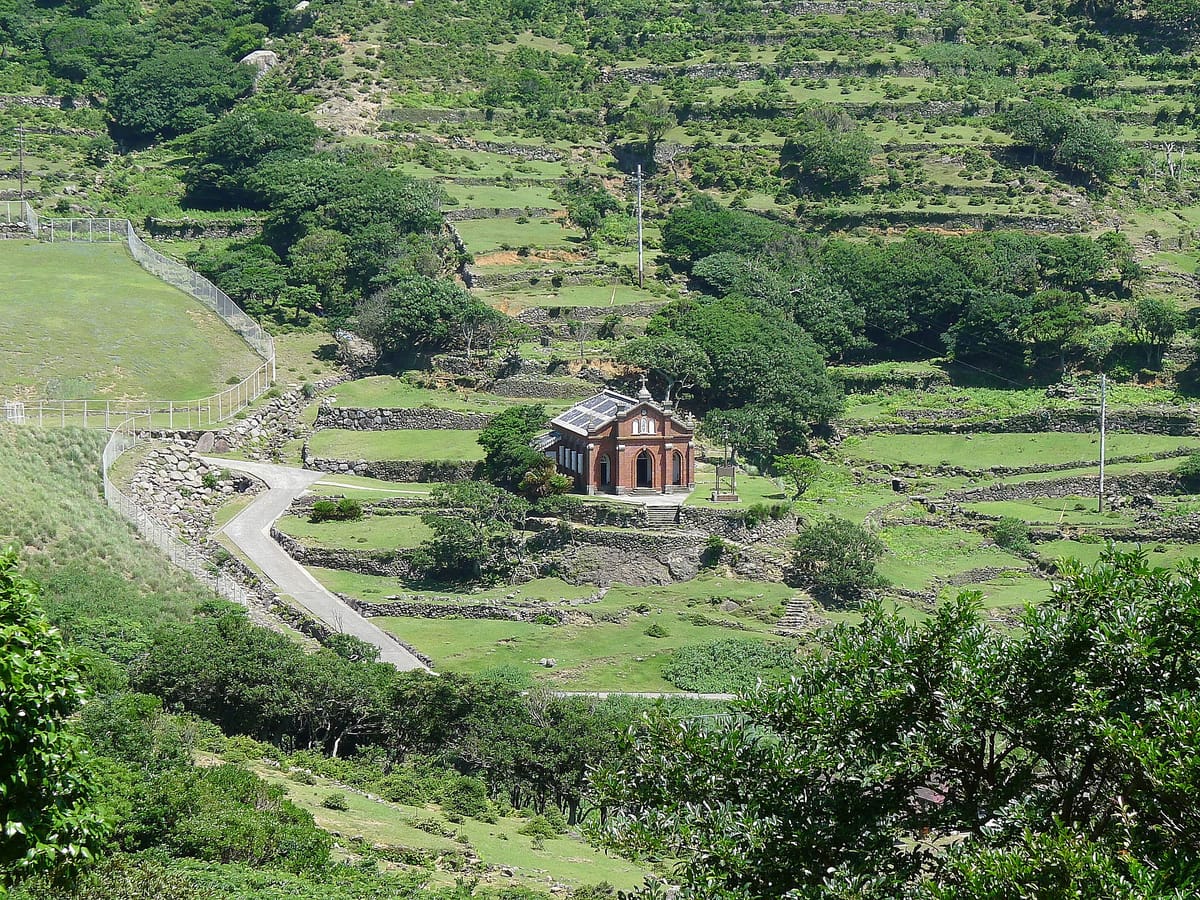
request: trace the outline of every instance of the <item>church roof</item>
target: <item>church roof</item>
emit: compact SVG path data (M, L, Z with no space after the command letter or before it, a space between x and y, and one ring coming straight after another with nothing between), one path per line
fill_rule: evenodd
M595 429L611 422L622 412L631 408L640 402L636 399L609 389L604 390L576 404L552 420L550 425L585 435Z
M675 409L654 403L644 385L638 399L607 388L575 405L551 420L551 427L584 436L614 421L622 414L635 407L647 405L664 413L686 427L691 428L692 424L680 418Z

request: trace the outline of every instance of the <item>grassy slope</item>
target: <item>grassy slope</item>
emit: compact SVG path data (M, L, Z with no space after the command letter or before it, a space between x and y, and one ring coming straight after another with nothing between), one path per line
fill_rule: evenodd
M203 587L172 567L159 553L140 541L127 523L103 505L97 462L105 438L102 432L67 429L17 429L0 424L0 544L13 543L23 549L24 568L47 584L47 608L73 638L86 642L101 638L104 620L133 622L125 630L131 638L138 629L187 618L196 604L213 598Z
M526 820L515 817L501 817L495 825L468 818L459 824L448 823L437 806L413 807L372 799L346 791L347 811L329 810L320 801L341 786L324 778L316 778L313 786L299 783L262 764L251 766L255 773L286 790L289 798L312 813L319 827L345 835L364 835L373 843L395 847L453 851L473 847L485 865L510 869L511 877L494 870L481 879L488 885L518 885L544 889L548 878L576 887L605 881L626 890L642 882L644 871L631 863L606 855L571 835L545 841L543 849L536 849L532 837L519 833ZM416 828L414 822L430 822L453 830L466 841L456 840Z
M0 391L34 397L45 396L51 378L66 379L54 396L111 398L192 399L216 392L232 376L245 376L259 364L258 359L220 319L183 293L168 286L138 266L120 244L42 244L11 240L0 243L0 285L5 285L0 307L4 315L5 348L0 357Z

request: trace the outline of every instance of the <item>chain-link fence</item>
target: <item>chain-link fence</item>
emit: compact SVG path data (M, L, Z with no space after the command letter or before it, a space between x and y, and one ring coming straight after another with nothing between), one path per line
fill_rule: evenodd
M162 551L174 565L189 573L221 596L233 602L249 606L252 598L251 592L234 578L222 572L196 548L185 544L171 528L159 522L113 483L110 477L110 469L122 454L137 447L141 442L135 429L134 420L130 419L118 424L113 431L102 453L102 472L104 496L107 504L132 523L145 540Z
M8 200L0 202L0 239L7 238L27 238L37 235L37 227L36 215L27 201Z
M137 235L130 221L123 219L41 219L28 202L0 204L0 223L17 227L0 229L23 237L26 233L46 241L125 242L137 262L157 277L189 294L214 312L263 359L263 364L239 383L209 397L187 401L60 400L8 401L0 405L0 419L9 423L103 428L112 432L102 454L102 477L105 503L131 522L147 541L162 551L173 564L191 574L224 598L248 606L253 594L233 577L220 571L196 547L185 544L170 527L161 523L113 483L109 470L121 455L140 444L139 430L191 430L205 428L228 420L264 394L275 380L275 350L272 338L217 287L197 273L153 250Z
M242 381L214 395L190 401L152 400L124 401L103 400L43 399L4 405L4 417L7 421L46 425L113 428L131 417L138 429L202 429L224 422L249 406L269 389L276 378L274 340L229 297L204 277L148 246L137 234L129 220L104 218L72 219L39 217L28 202L23 201L17 214L14 202L2 208L6 216L18 214L30 233L50 242L125 242L135 261L155 276L188 294L215 313L265 361Z

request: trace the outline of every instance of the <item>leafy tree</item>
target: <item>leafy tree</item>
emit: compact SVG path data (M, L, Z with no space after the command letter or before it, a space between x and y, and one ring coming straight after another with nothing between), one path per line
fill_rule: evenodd
M780 174L794 182L798 189L814 189L827 193L845 193L855 191L872 171L871 158L876 149L875 143L855 121L840 109L818 108L802 116L799 133L785 140L780 157Z
M117 128L140 140L167 137L192 131L213 121L216 115L232 106L234 101L248 92L253 83L254 71L248 66L240 65L214 53L181 47L167 47L145 60L116 83L107 107Z
M183 180L188 189L187 200L190 205L211 209L248 207L259 208L264 198L247 186L247 178L265 160L297 159L309 155L315 147L320 133L309 117L292 111L261 107L241 107L193 134L190 139L195 155L184 174Z
M710 368L708 356L700 345L689 339L673 333L665 333L633 339L623 344L618 351L618 361L647 371L655 375L664 385L663 397L665 401L677 400L680 393L686 392L695 387L704 387L708 384Z
M1055 101L1036 99L1013 108L1004 123L1016 143L1031 150L1036 164L1040 158L1052 165L1091 176L1102 182L1110 180L1122 165L1124 151L1116 135L1116 127L1090 118L1081 111Z
M481 431L477 441L485 449L484 474L493 483L510 490L517 490L529 472L540 468L540 461L547 458L531 448L531 441L546 429L548 418L545 408L541 404L512 406L495 415Z
M999 631L984 621L978 594L942 604L927 620L915 624L874 604L860 626L837 626L819 637L820 650L799 659L791 684L761 687L737 703L728 719L704 724L660 715L630 734L628 761L606 765L594 781L610 814L602 832L613 845L679 860L672 875L684 898L820 898L1109 896L1152 899L1190 894L1200 845L1200 702L1200 653L1190 635L1200 623L1200 576L1191 565L1175 573L1150 567L1144 554L1110 551L1090 569L1069 561L1050 599L1026 611L1020 631Z
M636 96L625 114L625 121L631 131L644 133L648 145L652 147L660 142L667 132L676 125L677 120L670 101L663 97L654 95L643 89Z
M864 527L835 516L810 523L798 534L793 544L793 573L812 584L823 595L841 601L857 600L867 591L883 586L888 582L876 572L876 563L887 549L878 538Z
M790 454L774 458L772 467L775 473L791 483L793 492L793 499L799 500L807 491L814 481L818 479L823 471L823 467L819 460L795 454Z
M738 409L710 411L703 420L701 430L705 437L730 450L730 462L736 464L739 456L755 459L764 457L779 446L780 439L774 428L771 415L765 410L754 406L747 406Z
M962 315L946 332L944 340L949 356L956 361L1002 369L1023 367L1024 344L1021 335L1031 312L1031 304L1028 298L1000 292L979 291L971 297Z
M357 308L357 327L360 334L369 340L383 353L446 349L468 335L474 335L480 323L492 318L483 303L452 282L412 273L397 275L390 285L359 304Z
M420 546L418 559L431 573L477 578L485 574L494 575L507 571L520 557L521 543L516 532L522 529L530 507L527 501L504 490L482 482L468 481L449 484L435 488L431 495L439 507L453 511L424 514L421 519L433 532L433 536Z
M0 636L4 650L0 655L0 779L0 894L5 884L22 877L45 872L67 873L91 861L106 837L106 826L95 804L93 773L80 743L66 726L66 721L83 703L84 690L56 629L52 627L39 608L40 591L34 583L18 575L16 551L11 548L0 552Z
M555 189L555 197L563 203L570 221L583 230L585 239L590 240L601 227L606 216L619 208L616 198L609 193L599 178L586 176L574 176Z
M1059 372L1065 372L1069 355L1078 350L1086 330L1093 323L1087 311L1083 295L1073 292L1057 290L1047 290L1033 296L1031 312L1022 325L1022 336L1027 342L1031 355L1035 360L1048 357L1057 358Z
M663 225L662 234L662 249L673 262L688 267L692 261L725 251L741 254L748 254L760 250L783 235L784 229L776 223L757 215L726 208L705 195L699 195L686 205L679 205L672 209Z
M1126 313L1125 324L1145 350L1146 365L1150 366L1161 360L1162 355L1169 345L1183 323L1183 316L1177 306L1168 299L1147 296L1139 299Z

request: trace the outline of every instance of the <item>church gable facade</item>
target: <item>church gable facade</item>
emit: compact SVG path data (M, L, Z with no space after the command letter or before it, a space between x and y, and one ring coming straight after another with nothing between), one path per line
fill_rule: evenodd
M695 466L694 423L682 416L669 404L656 403L644 385L636 398L607 389L581 402L551 421L551 434L543 436L535 446L556 462L558 471L574 480L576 491L591 494L616 494L689 492L695 488Z

